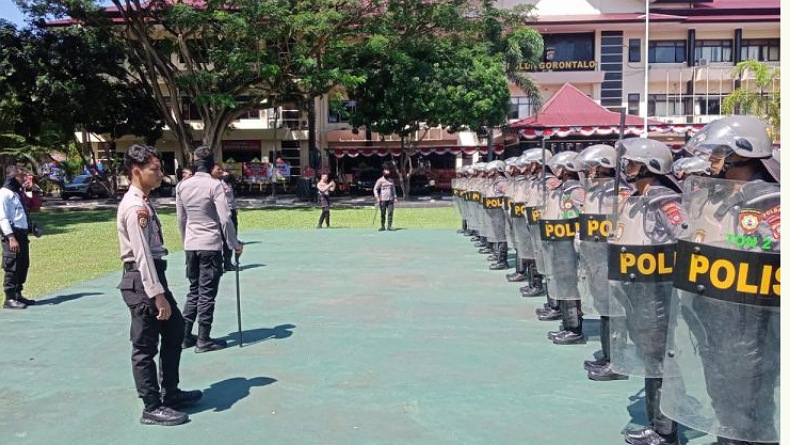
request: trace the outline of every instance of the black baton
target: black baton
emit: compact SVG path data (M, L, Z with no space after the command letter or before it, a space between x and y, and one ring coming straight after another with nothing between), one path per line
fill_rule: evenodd
M240 292L240 267L239 260L240 256L239 253L235 252L235 268L236 290L236 298L237 320L239 340L239 347L243 347L243 339L242 326L241 315Z

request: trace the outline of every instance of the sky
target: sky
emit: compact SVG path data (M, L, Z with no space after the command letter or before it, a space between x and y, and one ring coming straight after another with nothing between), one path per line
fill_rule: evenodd
M15 4L10 0L0 0L0 18L11 22L15 24L19 27L24 25L25 17Z

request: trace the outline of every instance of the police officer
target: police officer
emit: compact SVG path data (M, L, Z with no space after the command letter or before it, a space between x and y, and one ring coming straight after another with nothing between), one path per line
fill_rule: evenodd
M510 194L508 196L509 201L508 214L516 256L515 272L506 276L507 280L511 282L522 282L530 280L529 263L534 261L534 252L532 248L532 243L525 214L528 191L528 183L526 174L529 163L523 155L511 161L511 177L509 187Z
M507 259L508 246L507 239L507 230L504 209L504 200L507 183L505 175L506 165L504 161L496 160L486 164L486 171L489 180L485 192L485 199L484 206L487 217L487 221L490 226L491 241L494 243L494 253L487 259L496 261L488 267L491 270L499 270L508 269L510 266Z
M686 148L702 161L710 162L711 173L715 178L689 177L684 184L684 204L691 217L689 234L679 241L674 285L677 292L673 298L671 331L666 353L667 366L677 377L666 381L661 404L662 410L683 425L718 436L719 445L779 443L779 415L778 404L780 359L780 190L768 124L752 116L731 116L710 123L690 140Z
M377 204L380 208L381 216L381 225L379 231L385 231L385 215L387 224L386 230L393 230L392 226L394 207L398 202L396 189L391 168L383 168L382 175L375 183L373 192Z
M548 294L558 301L558 308L563 321L559 331L550 331L547 335L556 345L577 344L585 342L585 338L582 332L582 322L580 298L578 289L577 258L574 243L578 229L578 219L579 211L584 199L584 192L578 180L578 175L567 167L579 154L570 150L553 155L547 165L553 175L546 184L547 190L545 206L541 214L539 223L541 243L547 270L546 278Z
M614 147L604 144L595 144L584 149L568 166L570 170L586 173L586 177L581 181L585 194L584 203L581 210L578 248L579 254L579 288L584 312L600 314L600 336L602 356L598 359L584 361L584 367L588 373L588 378L597 381L622 380L629 377L615 372L611 368L609 289L607 262L603 260L607 255L607 239L611 232L611 215L613 210L614 190L614 171L616 163L616 153Z
M526 165L525 169L526 183L524 217L527 223L528 242L531 247L531 253L527 258L526 268L529 279L528 284L520 288L522 297L529 297L538 296L544 293L544 282L545 263L543 254L540 247L539 215L543 205L544 191L543 170L542 166L545 160L550 159L552 155L547 149L535 148L523 151L523 161ZM539 316L549 309L548 303L536 311Z
M204 352L222 349L227 346L224 340L210 338L216 296L223 266L223 243L239 254L244 250L237 238L224 188L220 182L211 176L214 165L213 153L210 147L202 146L194 151L194 175L189 180L180 182L176 189L176 206L178 223L186 255L187 276L190 283L183 314L185 322L183 348L195 346L195 352ZM196 338L192 333L193 325L198 322L198 333Z
M21 295L26 280L30 264L29 241L28 234L32 226L29 220L28 211L21 200L20 195L26 175L23 169L15 165L11 165L6 168L6 181L0 191L0 230L2 234L4 281L3 285L5 298L3 308L8 309L24 309L30 305L34 305L36 301L27 299Z
M680 195L672 177L667 175L671 172L672 154L667 145L651 139L631 138L623 141L622 173L633 189L633 194L626 200L618 199L614 233L608 242L609 259L608 270L610 285L612 312L625 315L611 318L611 366L616 373L644 377L646 412L650 424L641 430L625 432L625 441L634 445L656 445L677 444L677 424L660 411L660 399L664 373L663 359L667 336L670 297L672 293L673 262L676 240L687 228L687 218L680 205ZM627 332L627 339L618 336L622 332ZM622 321L626 326L616 324Z
M167 253L163 245L161 226L156 211L148 198L151 191L160 185L163 175L160 162L161 156L154 148L143 145L132 145L124 155L124 166L131 183L118 208L117 217L117 228L124 270L122 279L118 287L131 315L130 339L132 344L132 371L139 397L143 400L144 408L140 422L144 424L171 426L181 424L188 420L188 415L175 410L195 403L203 396L201 391L182 391L178 389L181 346L184 333L184 321L167 283L165 274L166 264L164 257ZM158 375L155 357L159 351L160 369ZM160 336L162 342L161 349L157 352Z

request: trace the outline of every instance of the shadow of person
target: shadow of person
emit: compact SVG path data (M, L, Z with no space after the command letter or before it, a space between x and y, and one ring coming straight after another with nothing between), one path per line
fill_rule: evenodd
M292 324L284 324L271 328L261 328L242 331L243 339L245 346L262 342L269 339L282 339L290 337L293 333L292 331L296 326ZM233 332L222 338L228 342L228 347L237 346L239 343L239 337L238 332Z
M196 405L182 410L190 414L194 414L207 411L221 412L229 409L237 402L250 395L251 388L265 386L275 382L278 380L267 377L256 377L251 379L247 379L243 377L235 377L211 384L209 388L203 390L203 397Z
M71 301L76 300L83 297L90 296L105 295L100 292L81 292L79 293L70 294L64 295L60 295L50 298L39 300L36 301L36 305L56 305L67 302Z

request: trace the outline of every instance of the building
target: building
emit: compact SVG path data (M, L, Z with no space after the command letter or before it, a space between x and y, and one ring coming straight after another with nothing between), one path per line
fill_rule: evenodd
M721 99L740 85L748 86L754 79L733 77L732 68L741 60L752 59L778 66L780 57L780 0L521 0L499 0L498 7L509 7L527 3L536 6L537 21L534 26L544 37L545 49L542 64L522 67L540 85L545 102L565 84L569 83L604 107L613 111L626 110L629 114L678 126L704 124L721 116ZM221 146L221 159L242 162L281 158L291 163L293 176L300 175L303 167L312 162L308 151L307 114L287 105L276 109L271 108L251 111L234 122L228 130ZM339 175L379 166L383 160L399 154L399 140L390 136L351 130L340 114L332 112L325 97L315 100L316 118L316 142L322 155L321 164ZM435 168L452 168L462 162L471 162L487 152L486 142L473 132L450 133L436 128L423 130L416 162ZM166 173L172 174L188 160L166 130L157 146L164 154ZM511 86L511 123L536 113L533 103L516 87ZM498 132L494 152L502 155L508 135ZM669 145L683 144L686 134L663 134ZM189 120L196 137L200 137L201 121ZM101 143L94 143L98 157L104 156ZM117 140L119 150L135 141ZM585 146L585 140L576 138L573 147ZM353 99L344 104L353 109Z

